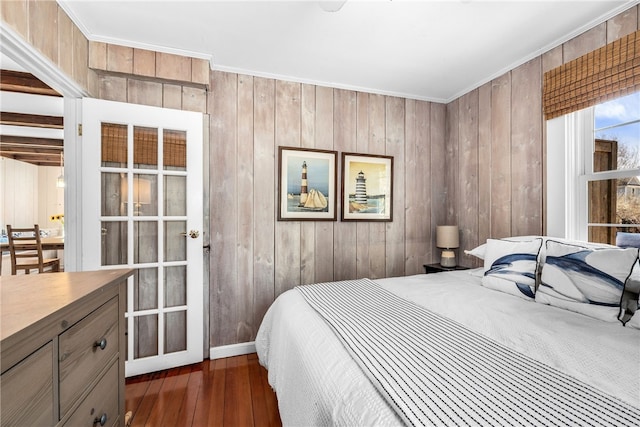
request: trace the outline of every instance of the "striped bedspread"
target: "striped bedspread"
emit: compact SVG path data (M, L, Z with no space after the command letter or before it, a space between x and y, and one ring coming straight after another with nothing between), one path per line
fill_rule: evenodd
M640 410L525 355L514 351L453 321L393 294L367 279L295 287L308 303L330 325L345 347L389 404L408 425L525 425L566 426L638 425Z

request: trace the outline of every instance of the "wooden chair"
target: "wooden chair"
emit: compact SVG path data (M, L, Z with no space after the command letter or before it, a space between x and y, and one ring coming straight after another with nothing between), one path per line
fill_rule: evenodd
M7 225L9 247L11 258L12 275L16 275L18 270L24 270L26 274L30 274L31 270L38 270L39 273L44 273L46 269L50 269L49 272L58 272L60 268L60 261L58 258L48 259L43 258L43 253L39 226L36 223L33 228L14 228L10 225Z

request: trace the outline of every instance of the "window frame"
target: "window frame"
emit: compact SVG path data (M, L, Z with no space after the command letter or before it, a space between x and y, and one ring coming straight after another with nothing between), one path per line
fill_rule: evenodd
M588 223L588 182L640 176L640 168L597 172L593 172L593 160L595 139L594 132L594 115L595 107L594 106L546 121L547 139L546 157L547 161L547 201L546 205L547 235L583 241L588 241L588 226L639 227L631 225Z

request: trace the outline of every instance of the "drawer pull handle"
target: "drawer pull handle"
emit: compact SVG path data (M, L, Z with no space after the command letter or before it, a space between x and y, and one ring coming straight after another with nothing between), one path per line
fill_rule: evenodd
M106 424L107 420L107 415L108 414L104 413L98 418L97 416L94 420L93 425L100 424L98 425L103 426Z
M102 350L104 350L105 349L107 345L107 341L106 338L102 338L100 341L96 341L94 344L94 348L98 348L98 347Z

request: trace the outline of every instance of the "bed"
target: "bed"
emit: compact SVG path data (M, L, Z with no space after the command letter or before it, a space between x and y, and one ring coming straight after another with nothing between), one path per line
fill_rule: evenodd
M269 381L276 393L283 424L295 426L328 425L536 425L638 425L640 418L640 329L573 310L500 290L496 285L486 286L487 271L493 271L507 283L524 270L528 259L535 265L533 274L525 273L540 289L540 282L552 289L540 268L546 262L551 276L554 256L566 257L567 248L563 246L561 255L546 253L549 242L542 240L534 257L507 262L511 269L506 271L494 267L504 262L504 255L485 257L485 267L479 269L383 279L346 281L295 288L280 295L266 313L255 341L260 363L267 368ZM343 326L360 331L363 326L353 326L351 321L328 320L324 311L332 311L344 303L344 317L363 309L349 307L349 303L383 299L382 306L371 309L378 313L395 306L408 323L395 318L387 323L371 327L376 335L383 330L391 330L383 340L394 341L396 336L415 335L417 343L392 344L394 351L370 349L391 363L384 371L382 379L370 375L369 355L361 356L359 345L367 346L376 339L356 337L355 342L346 337L354 331L341 331ZM417 383L417 401L403 406L402 398L384 389L384 381L394 386L407 378ZM333 292L344 289L348 294L339 294L323 309L315 299L304 293L328 287ZM395 350L409 352L412 359L402 367L395 365ZM424 329L424 324L443 323L445 331L436 332ZM522 255L522 250L510 244L503 252ZM487 384L504 374L502 385ZM588 401L583 412L574 414L582 404L582 400ZM375 323L374 317L363 320L365 325ZM361 290L366 293L374 290L373 296L360 296ZM555 384L546 388L547 377ZM440 338L424 343L440 333ZM616 261L621 253L614 253Z

